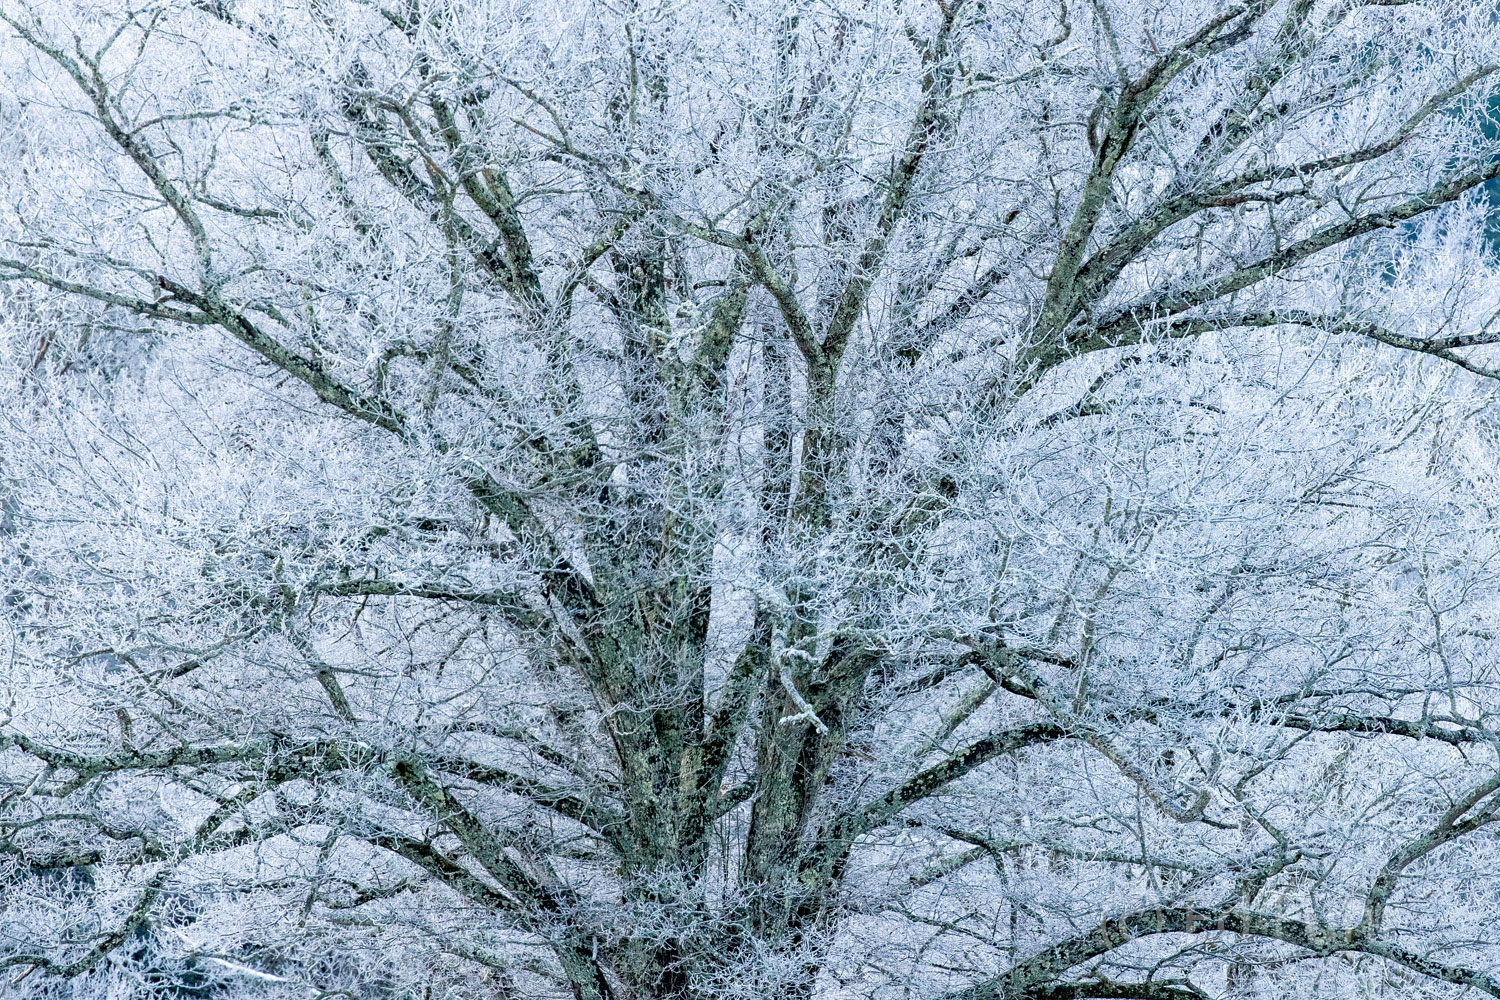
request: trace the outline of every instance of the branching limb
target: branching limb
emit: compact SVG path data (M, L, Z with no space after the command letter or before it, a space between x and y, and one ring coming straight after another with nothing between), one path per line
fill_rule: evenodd
M1352 217L1342 222L1328 225L1252 263L1179 292L1170 292L1149 301L1122 309L1092 326L1071 345L1073 355L1140 340L1141 332L1155 321L1167 320L1187 311L1224 298L1297 265L1321 251L1383 228L1391 228L1458 200L1469 191L1500 176L1500 156L1461 173L1455 174L1424 192L1381 211Z
M1402 872L1410 865L1444 845L1500 819L1500 799L1491 798L1500 787L1500 771L1463 796L1446 811L1431 830L1407 843L1389 857L1377 876L1368 894L1361 923L1354 933L1361 938L1378 934L1382 925L1386 906L1399 881ZM1488 797L1490 802L1478 808Z

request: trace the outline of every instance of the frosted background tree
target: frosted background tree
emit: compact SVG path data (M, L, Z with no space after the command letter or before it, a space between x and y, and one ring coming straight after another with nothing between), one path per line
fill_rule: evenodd
M0 0L0 394L0 997L1025 999L1500 996L1500 723L1495 626L1500 609L1500 281L1485 215L1500 167L1494 120L1500 29L1486 5L1462 0L385 0Z

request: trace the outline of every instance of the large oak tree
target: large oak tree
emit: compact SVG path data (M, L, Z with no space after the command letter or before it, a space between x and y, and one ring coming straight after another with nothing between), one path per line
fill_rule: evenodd
M173 0L135 5L0 0L7 339L0 462L7 709L0 727L1 964L16 995L379 996L1150 998L1476 989L1500 997L1499 886L1488 828L1500 815L1494 658L1496 423L1485 345L1500 341L1480 193L1500 172L1489 122L1500 31L1478 4L1432 0L911 0L449 0Z

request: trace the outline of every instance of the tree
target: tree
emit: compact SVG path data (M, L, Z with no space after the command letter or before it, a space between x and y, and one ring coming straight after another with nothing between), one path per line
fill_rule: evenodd
M1500 172L1487 124L1500 32L1464 2L1174 2L486 3L184 0L120 8L5 2L8 317L3 458L9 713L1 730L7 899L0 957L14 990L606 998L858 995L1050 1000L1473 988L1500 997L1490 825L1500 814L1491 646L1495 561L1494 277L1477 196Z

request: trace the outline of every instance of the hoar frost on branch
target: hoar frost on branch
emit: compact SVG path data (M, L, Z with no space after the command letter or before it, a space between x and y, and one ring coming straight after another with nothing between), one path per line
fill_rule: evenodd
M975 1000L1500 994L1500 701L1496 681L1500 279L1483 214L1500 169L1494 121L1500 26L1486 5L1462 0L130 0L0 0L1 277L0 550L4 668L0 747L0 996L912 998Z

